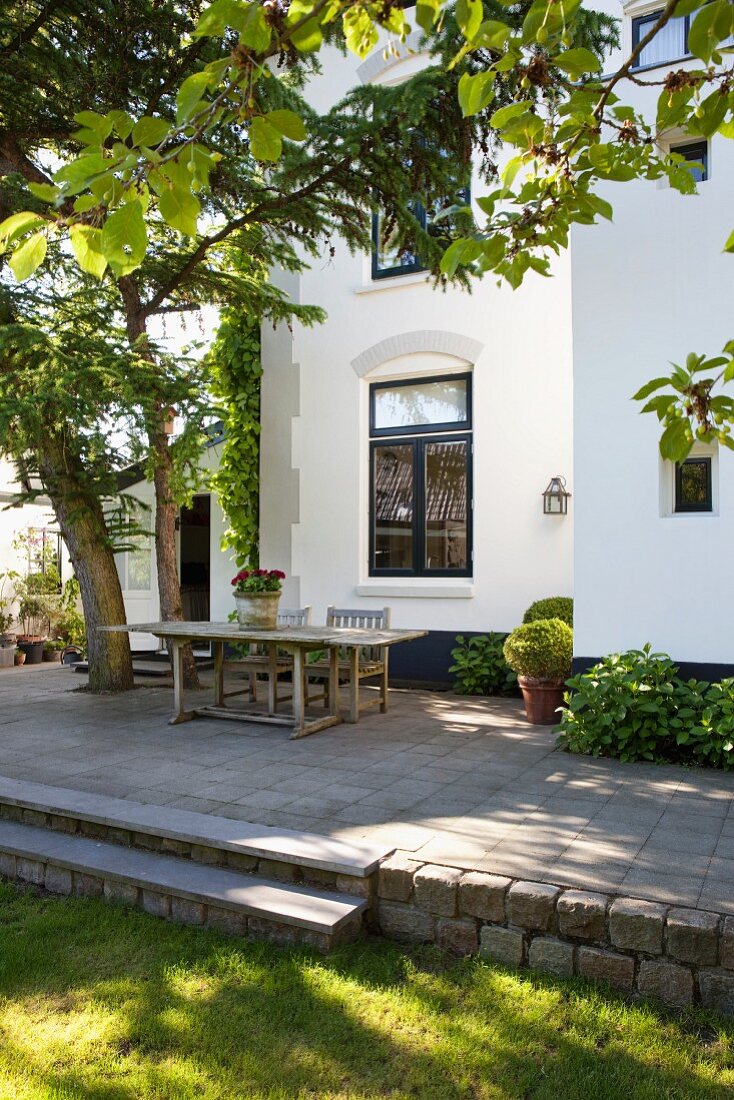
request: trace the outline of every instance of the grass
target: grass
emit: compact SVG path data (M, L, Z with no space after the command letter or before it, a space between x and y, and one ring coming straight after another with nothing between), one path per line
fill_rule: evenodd
M477 960L454 962L432 950L411 951L379 941L356 944L324 959L305 951L287 951L164 923L142 913L114 908L90 899L56 899L0 883L0 1097L4 1100L200 1100L411 1097L427 1100L522 1098L545 1100L731 1098L734 1087L734 1026L697 1011L678 1017L583 985L508 972Z

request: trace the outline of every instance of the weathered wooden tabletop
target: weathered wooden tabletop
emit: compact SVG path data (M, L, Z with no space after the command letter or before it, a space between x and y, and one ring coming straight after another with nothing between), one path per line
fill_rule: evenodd
M158 622L137 624L123 624L99 628L105 631L150 633L160 637L185 640L200 639L246 643L273 643L287 647L289 643L298 646L387 646L416 639L425 636L428 632L424 630L347 628L308 626L285 626L270 630L244 629L232 622Z

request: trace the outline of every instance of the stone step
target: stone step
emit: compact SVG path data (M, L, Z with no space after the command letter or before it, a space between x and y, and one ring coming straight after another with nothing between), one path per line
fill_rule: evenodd
M281 883L177 858L12 821L0 820L0 874L11 879L20 879L62 894L103 895L111 900L141 907L154 914L196 924L208 924L231 932L284 942L308 943L323 950L359 934L367 902L352 896Z
M293 869L319 872L311 876L327 883L340 879L355 879L351 893L364 894L359 881L369 879L393 848L364 842L347 842L335 838L154 805L143 805L128 800L0 776L0 816L70 832L78 831L107 840L139 847L170 851L209 863L228 863L258 873L258 863L265 863L272 877L294 879Z

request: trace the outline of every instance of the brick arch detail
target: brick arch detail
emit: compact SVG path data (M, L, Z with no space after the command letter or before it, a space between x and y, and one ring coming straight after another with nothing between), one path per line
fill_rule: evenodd
M483 343L464 335L452 332L437 330L419 330L389 337L375 344L351 361L352 368L359 377L363 377L388 361L406 355L420 353L439 353L474 364L483 350Z

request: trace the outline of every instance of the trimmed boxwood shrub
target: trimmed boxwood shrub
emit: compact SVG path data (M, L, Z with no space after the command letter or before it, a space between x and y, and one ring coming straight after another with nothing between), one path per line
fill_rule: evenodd
M504 654L508 664L519 676L560 681L566 680L571 670L573 647L573 633L568 624L556 618L542 619L519 626L509 635L504 645Z
M727 769L734 767L734 678L713 684L693 679L684 682L678 675L678 668L667 654L653 652L649 644L641 650L632 650L606 658L584 673L571 678L559 727L559 743L570 751L596 756L609 756L625 761L646 760L658 762L700 763Z
M509 667L504 657L503 648L507 635L503 633L491 632L486 635L476 635L468 638L461 635L456 636L457 646L450 652L454 662L448 671L455 677L453 688L457 693L475 695L508 694L517 690L517 677Z
M569 597L555 596L538 600L531 604L524 614L523 623L528 623L540 620L556 618L573 627L573 599Z

